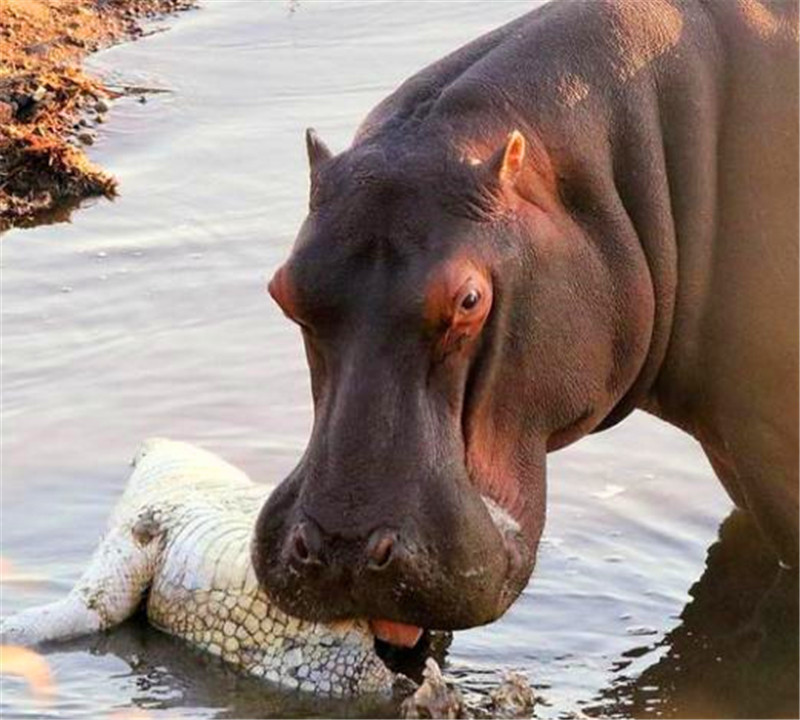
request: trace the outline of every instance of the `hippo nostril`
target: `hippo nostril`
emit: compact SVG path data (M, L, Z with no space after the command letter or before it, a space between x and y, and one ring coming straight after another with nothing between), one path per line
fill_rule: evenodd
M307 523L301 522L294 526L291 531L287 543L289 554L292 560L298 563L306 565L320 563L320 557L319 548L320 544L318 535L313 528Z
M370 567L374 569L382 569L387 566L393 557L396 538L394 532L378 531L373 534L368 543L366 550Z
M295 556L302 561L307 561L310 554L302 534L296 533L293 540Z

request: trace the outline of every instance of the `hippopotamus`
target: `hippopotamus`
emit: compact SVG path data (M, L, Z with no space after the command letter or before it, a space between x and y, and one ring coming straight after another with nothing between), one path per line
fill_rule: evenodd
M530 579L546 514L546 456L590 433L610 428L640 408L696 437L733 502L751 514L781 562L798 562L798 3L769 0L555 0L479 38L412 76L371 111L344 152L334 154L313 130L306 134L311 177L309 208L290 255L269 282L269 294L301 330L310 376L315 416L308 446L297 466L265 503L257 522L253 553L257 577L280 607L301 617L321 621L366 616L379 637L399 645L415 643L421 628L456 629L492 622L506 611Z

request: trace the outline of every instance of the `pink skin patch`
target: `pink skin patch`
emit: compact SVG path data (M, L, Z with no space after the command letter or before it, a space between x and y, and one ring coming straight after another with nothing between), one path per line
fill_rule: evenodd
M412 648L418 643L423 631L422 628L397 622L386 620L370 620L370 628L377 638L392 645L403 647Z
M489 272L477 262L465 256L456 256L435 270L429 282L426 296L425 313L428 323L439 335L435 351L441 360L449 355L469 357L491 311L493 299L492 281ZM480 493L507 513L510 519L522 516L522 500L516 478L519 471L514 465L516 442L513 432L496 427L491 417L483 417L469 429L467 440L467 461L472 477L478 480ZM519 551L506 537L511 562L519 561Z
M294 295L292 282L288 276L288 272L285 266L281 266L275 273L269 283L267 288L269 293L285 314L290 320L295 320L297 315L297 309Z
M477 338L489 314L492 304L492 284L487 272L469 259L461 257L451 260L436 271L428 286L425 305L425 316L431 327L440 334L436 350L441 359L455 351L467 350L472 345L471 341Z

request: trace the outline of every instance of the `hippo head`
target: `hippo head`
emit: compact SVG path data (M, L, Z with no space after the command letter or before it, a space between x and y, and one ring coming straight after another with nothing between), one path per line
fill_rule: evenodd
M334 157L311 131L307 136L312 176L310 209L291 254L269 283L270 294L303 333L315 410L312 437L298 465L269 498L259 517L252 551L258 578L276 602L289 613L316 620L367 617L378 635L398 644L413 644L419 627L457 630L498 619L524 587L532 571L545 518L545 454L596 427L634 379L647 348L641 344L652 309L647 288L636 314L620 309L630 298L621 298L597 245L564 208L548 158L535 144L516 131L483 144L454 149L443 142L364 142Z

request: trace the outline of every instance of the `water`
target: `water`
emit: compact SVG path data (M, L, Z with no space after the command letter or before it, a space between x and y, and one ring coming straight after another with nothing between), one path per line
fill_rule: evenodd
M411 73L460 44L530 8L529 2L209 2L171 22L172 30L94 56L92 66L121 83L170 88L170 93L118 101L91 155L120 178L121 196L114 204L102 200L74 213L70 223L9 232L2 240L3 361L2 555L34 580L3 583L3 614L61 596L78 576L122 487L134 448L145 436L164 435L195 442L227 457L264 483L276 483L289 471L302 451L310 426L310 391L299 335L264 293L265 281L285 256L306 208L307 173L302 131L313 124L334 150L346 147L358 122L375 103ZM695 442L671 428L639 413L619 427L551 456L548 524L534 580L510 612L491 626L456 634L447 661L468 692L483 692L509 668L525 672L540 694L537 717L621 716L768 716L797 714L797 582L764 554L750 525L737 515L726 521L724 542L716 544L719 526L732 508ZM50 706L38 706L18 680L2 679L2 717L220 717L371 713L375 706L318 704L247 681L136 621L106 637L83 640L47 654L58 690Z

